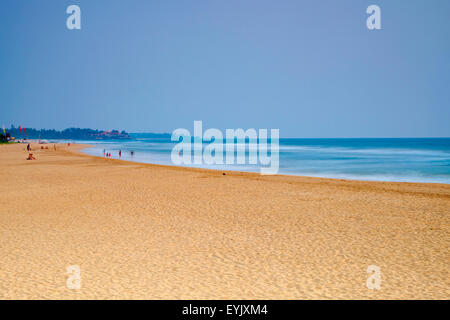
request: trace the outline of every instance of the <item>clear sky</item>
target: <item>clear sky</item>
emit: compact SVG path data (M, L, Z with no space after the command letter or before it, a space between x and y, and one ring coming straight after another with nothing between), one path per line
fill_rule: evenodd
M279 128L281 137L405 137L450 136L450 0L369 0L270 0L1 0L0 5L0 124L40 128L84 127L136 131L169 132L180 127L192 130L194 120L203 120L203 128ZM366 26L366 8L372 4L381 6L382 30L368 30ZM66 8L73 3L81 7L81 30L68 30L66 26Z

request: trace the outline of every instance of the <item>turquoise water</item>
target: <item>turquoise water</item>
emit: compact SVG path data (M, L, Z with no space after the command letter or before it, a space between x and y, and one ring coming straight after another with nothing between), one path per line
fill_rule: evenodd
M283 174L346 179L390 181L450 183L450 138L420 138L380 139L280 139L279 174ZM171 152L175 143L168 138L156 138L150 137L145 134L133 134L133 139L125 141L90 141L94 148L85 149L85 153L103 157L103 148L112 154L113 158L118 158L118 149L123 151L122 159L148 163L172 165ZM259 172L260 165L195 165L204 168ZM130 151L134 151L135 155L131 156Z

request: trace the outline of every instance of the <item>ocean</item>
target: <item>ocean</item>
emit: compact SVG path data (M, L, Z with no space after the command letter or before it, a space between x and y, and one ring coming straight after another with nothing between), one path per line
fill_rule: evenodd
M355 138L343 139L280 139L279 168L279 174L346 179L380 181L450 183L450 138ZM80 141L77 142L92 144L94 148L88 148L83 151L92 155L103 157L103 149L112 154L112 158L119 158L118 151L123 150L121 159L145 163L172 165L171 152L176 143L167 138L158 138L145 134L132 134L133 139L129 140ZM259 172L260 165L204 165L190 165L196 167L224 170L233 170L253 172ZM135 155L130 155L133 150Z

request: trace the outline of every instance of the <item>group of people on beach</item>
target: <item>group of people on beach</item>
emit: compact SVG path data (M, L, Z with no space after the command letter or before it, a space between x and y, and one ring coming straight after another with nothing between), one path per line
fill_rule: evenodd
M111 158L112 154L111 156L111 153L106 151L106 149L103 150L103 155L106 157ZM122 150L119 150L118 154L119 156L120 159L122 155ZM130 151L130 155L132 156L134 155L134 151Z
M30 143L28 143L27 146L27 150L29 153L28 158L27 156L26 160L36 160L36 159L31 152L32 152L32 148Z
M26 149L29 154L26 160L36 160L36 159L33 155L32 150L33 150L31 145L32 144L28 143ZM43 150L47 150L49 149L48 146L41 146L40 149ZM56 151L56 144L53 144L54 151Z

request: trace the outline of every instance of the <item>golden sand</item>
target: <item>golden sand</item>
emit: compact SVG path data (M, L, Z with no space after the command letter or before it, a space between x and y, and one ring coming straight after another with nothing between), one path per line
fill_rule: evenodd
M449 255L450 237L450 185L438 184L368 182L285 176L261 176L257 174L214 171L161 166L98 158L78 153L83 146L58 146L58 150L41 150L34 144L36 161L26 161L25 145L0 145L0 299L50 298L59 299L309 299L375 299L392 298L397 299L450 298ZM66 267L77 264L81 270L81 289L75 290L66 288L67 273ZM380 266L381 290L369 290L366 285L368 265Z

